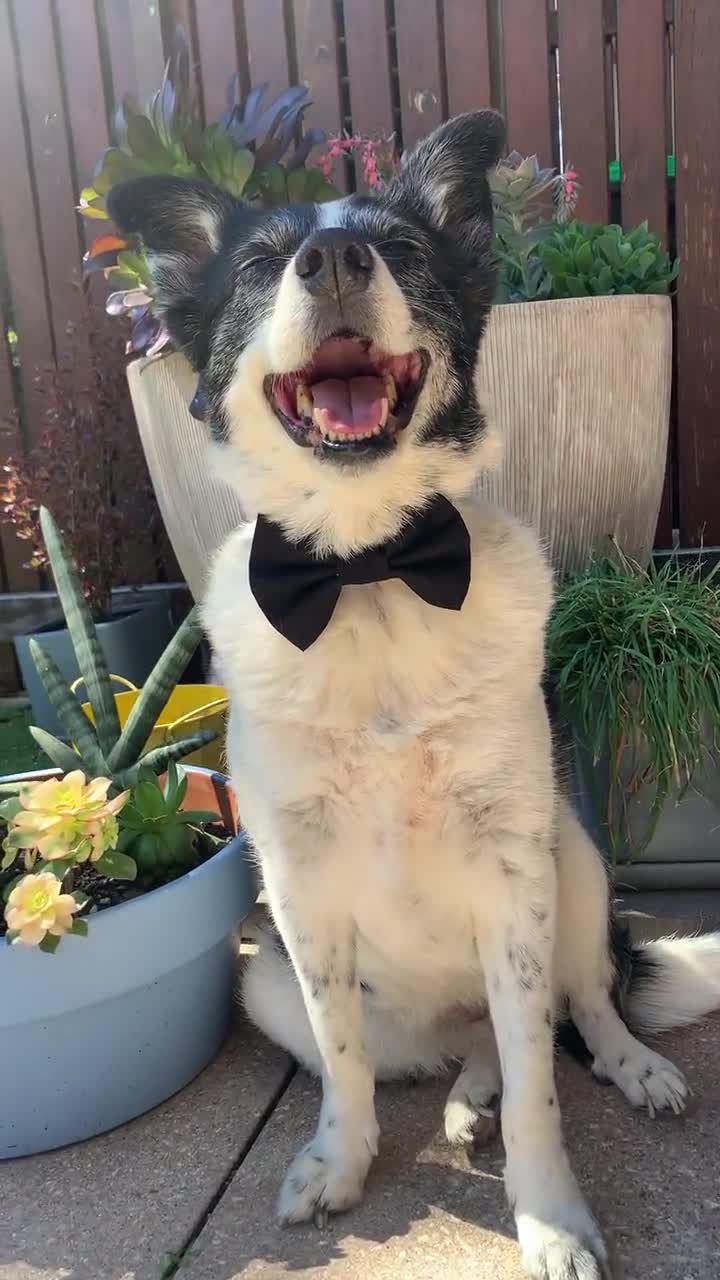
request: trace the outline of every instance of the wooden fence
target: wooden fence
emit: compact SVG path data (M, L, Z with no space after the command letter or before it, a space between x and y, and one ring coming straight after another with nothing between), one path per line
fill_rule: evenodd
M0 296L5 332L17 333L17 348L0 341L0 413L21 405L17 428L1 437L3 450L17 451L37 440L43 422L33 371L64 352L79 302L74 284L87 231L73 211L77 195L112 136L113 105L128 91L145 100L158 84L176 24L182 24L191 42L200 101L207 119L221 111L228 76L238 68L244 88L267 79L275 93L296 80L308 83L314 101L307 122L325 129L395 137L406 148L448 115L492 102L506 113L510 145L549 164L572 163L582 176L581 216L591 219L619 218L628 225L645 218L682 261L677 300L677 349L672 441L657 544L668 547L676 529L684 545L720 543L720 434L715 423L720 387L720 0L321 0L0 0ZM23 550L8 527L0 531L0 590L26 590L38 585L35 575L22 568Z

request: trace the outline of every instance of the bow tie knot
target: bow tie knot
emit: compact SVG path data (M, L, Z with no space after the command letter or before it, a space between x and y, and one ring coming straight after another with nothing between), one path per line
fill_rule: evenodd
M331 619L344 585L365 585L399 578L426 603L443 609L460 610L470 585L471 558L469 533L457 509L441 495L411 515L398 533L384 544L367 548L345 559L332 555L318 558L309 540L298 543L291 541L280 526L260 515L257 521L250 557L250 586L255 599L273 627L298 648L305 651L325 629Z

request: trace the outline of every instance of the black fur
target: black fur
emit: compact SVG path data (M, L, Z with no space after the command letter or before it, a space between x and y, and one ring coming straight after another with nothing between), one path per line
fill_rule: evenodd
M460 450L470 449L485 426L475 396L472 376L478 347L494 295L496 274L492 250L492 205L486 170L499 157L505 133L501 118L489 110L457 117L420 144L404 163L401 171L378 198L352 196L343 203L343 223L357 240L376 249L401 289L419 331L428 331L448 370L449 402L424 422L420 440L425 445L447 441ZM258 210L202 182L166 177L147 177L117 185L108 196L108 211L121 230L139 235L144 242L155 283L156 304L175 343L202 377L207 420L215 438L227 437L222 400L242 349L250 342L272 305L285 267L320 224L320 206L298 205L271 211ZM372 299L370 291L350 300L346 308L319 303L313 324L316 347L341 327L372 336Z

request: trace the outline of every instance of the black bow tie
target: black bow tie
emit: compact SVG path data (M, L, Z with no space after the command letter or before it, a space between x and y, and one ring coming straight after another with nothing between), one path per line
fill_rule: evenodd
M413 514L397 535L383 545L368 548L345 560L333 555L319 558L307 540L296 544L287 537L280 526L260 515L257 520L249 564L250 586L255 599L273 627L303 652L317 639L329 623L343 586L374 583L399 578L425 602L444 609L461 610L470 584L470 538L462 517L448 500L438 495L425 508Z

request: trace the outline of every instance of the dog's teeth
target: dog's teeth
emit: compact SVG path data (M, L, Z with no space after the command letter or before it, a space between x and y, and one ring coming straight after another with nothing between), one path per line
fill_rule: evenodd
M298 383L296 393L296 406L298 417L302 419L308 418L312 419L314 415L314 404L312 394L307 385L303 383Z
M390 413L394 410L398 398L395 380L392 374L386 373L384 376L384 385L388 406Z
M379 425L374 429L376 432L385 427L388 418L389 410L389 402L388 398L383 398Z

